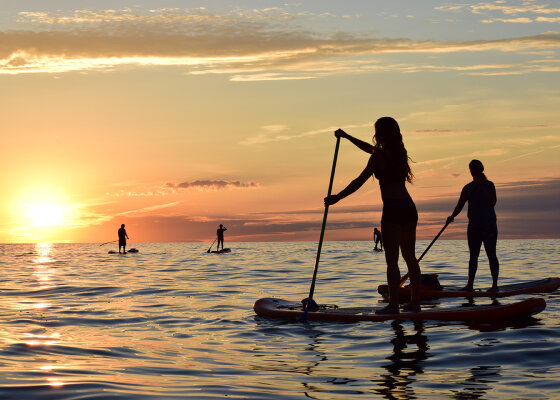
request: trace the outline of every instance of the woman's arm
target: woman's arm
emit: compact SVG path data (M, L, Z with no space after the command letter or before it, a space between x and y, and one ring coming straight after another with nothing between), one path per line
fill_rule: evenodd
M460 197L456 206L452 214L447 218L447 222L448 224L454 221L454 217L458 215L462 210L467 200L467 186L465 186L462 190Z
M335 132L335 136L338 138L339 137L348 139L348 140L360 149L367 153L372 154L374 149L373 145L356 138L350 135L341 129L337 129Z
M369 160L366 166L359 176L355 179L345 188L337 194L325 197L324 201L326 206L332 205L336 203L342 199L350 195L359 189L373 174L373 169L374 157L372 156Z

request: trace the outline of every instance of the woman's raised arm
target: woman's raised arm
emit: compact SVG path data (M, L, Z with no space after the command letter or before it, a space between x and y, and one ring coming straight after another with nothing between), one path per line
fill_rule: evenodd
M348 140L360 149L369 154L373 154L374 147L373 145L356 138L350 135L341 129L337 129L335 132L335 136L338 138L339 137L348 139Z

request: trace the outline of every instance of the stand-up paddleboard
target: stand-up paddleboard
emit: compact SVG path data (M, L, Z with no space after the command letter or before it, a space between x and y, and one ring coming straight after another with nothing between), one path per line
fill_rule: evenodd
M319 305L319 311L308 311L307 320L322 320L348 322L369 321L378 322L390 320L427 320L471 322L476 323L497 322L506 320L510 322L519 319L527 318L544 310L546 306L545 300L541 298L531 298L507 305L492 305L429 309L419 312L402 312L398 314L375 314L375 307L337 308L333 306L323 307ZM303 303L273 298L264 298L256 301L254 308L256 314L263 317L289 319L298 319L304 314Z
M225 249L215 251L211 251L211 253L223 254L224 253L230 253L231 251L231 249L229 248L223 248Z
M112 250L108 251L108 254L122 254L135 253L139 253L139 250L135 249L136 248L132 248L129 250L124 252L120 252Z
M423 286L420 294L422 300L430 300L448 297L464 297L466 298L481 297L502 298L521 294L540 293L546 293L556 291L560 286L560 278L556 277L551 277L544 279L531 281L522 283L505 285L499 286L499 291L493 292L488 288L483 290L467 291L463 291L460 287L444 286L442 290L435 290ZM411 289L408 285L400 288L400 300L405 301L410 298ZM377 292L385 298L389 298L388 285L380 285Z
M378 252L383 252L383 249L377 248L373 248L373 251Z

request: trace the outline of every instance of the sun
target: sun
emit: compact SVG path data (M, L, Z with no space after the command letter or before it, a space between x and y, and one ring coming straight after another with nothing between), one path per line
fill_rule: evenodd
M26 204L26 213L34 227L53 227L62 225L64 223L65 211L64 207L60 205L48 203L35 203L31 204Z

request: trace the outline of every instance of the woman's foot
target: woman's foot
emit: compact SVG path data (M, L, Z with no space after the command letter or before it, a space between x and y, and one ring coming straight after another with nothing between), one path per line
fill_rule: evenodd
M419 304L415 304L407 303L409 304L405 304L402 308L403 311L410 312L419 312L421 311L421 307Z
M459 290L462 291L469 292L473 292L474 290L473 286L471 285L467 285L461 289Z
M376 310L375 309L375 314L381 314L386 315L395 314L399 314L399 310L398 306L391 305L387 305L386 307Z
M493 293L499 292L499 290L498 286L493 286L487 291Z

